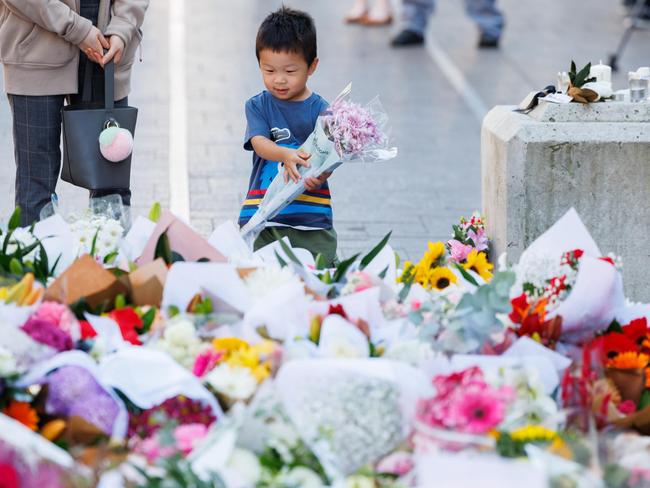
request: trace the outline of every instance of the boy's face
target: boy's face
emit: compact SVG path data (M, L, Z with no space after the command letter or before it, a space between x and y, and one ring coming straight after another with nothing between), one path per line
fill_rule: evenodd
M278 99L290 101L297 101L303 99L308 92L306 84L308 79L315 71L318 64L318 59L314 60L311 66L309 66L303 56L297 53L291 52L278 52L267 49L262 49L259 54L259 64L262 74L264 83L267 90Z

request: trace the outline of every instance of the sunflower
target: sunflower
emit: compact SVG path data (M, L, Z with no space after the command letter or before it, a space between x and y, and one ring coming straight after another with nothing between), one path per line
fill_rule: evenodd
M650 359L648 355L631 351L629 352L624 352L607 361L606 367L618 369L642 369L646 367Z
M487 282L490 281L493 276L491 272L494 266L487 261L487 257L485 253L474 250L467 256L467 259L463 266L466 270L470 270L476 273Z
M443 242L439 241L434 243L430 242L428 244L428 249L427 251L418 265L418 267L422 268L426 270L438 267L441 263L441 261L445 254L445 246Z
M457 278L455 274L448 268L444 267L437 267L430 272L428 279L430 286L435 289L441 291L445 289L451 285L457 283Z
M4 414L21 423L31 430L36 431L39 420L37 413L28 402L12 401L3 411Z

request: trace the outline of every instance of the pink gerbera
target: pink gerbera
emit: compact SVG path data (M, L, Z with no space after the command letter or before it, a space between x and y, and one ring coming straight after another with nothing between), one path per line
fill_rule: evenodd
M453 422L460 431L475 434L485 434L499 425L504 419L506 408L506 402L500 396L498 390L493 390L488 387L472 389L459 396L451 406L449 413Z

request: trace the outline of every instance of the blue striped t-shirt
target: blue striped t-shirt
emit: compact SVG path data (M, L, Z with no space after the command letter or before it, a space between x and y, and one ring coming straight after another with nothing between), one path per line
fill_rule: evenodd
M328 107L328 103L321 97L315 93L303 101L285 101L277 99L268 92L264 91L247 101L245 106L247 125L244 146L245 150L254 151L250 140L256 136L264 136L281 146L298 149L313 132L318 116ZM268 222L298 228L332 229L332 212L329 187L326 182L320 189L313 191L306 191ZM270 184L278 173L279 162L265 160L253 152L253 165L247 197L242 206L239 219L239 226L244 226L256 211Z

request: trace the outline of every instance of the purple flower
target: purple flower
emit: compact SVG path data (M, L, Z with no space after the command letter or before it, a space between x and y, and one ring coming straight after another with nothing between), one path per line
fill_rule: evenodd
M47 345L58 351L72 350L73 346L72 338L55 324L48 321L32 317L20 328L37 342Z
M119 410L117 403L102 387L86 369L75 366L65 366L52 373L47 377L48 391L46 409L49 414L69 417L74 416L80 417L104 431L109 436L113 429L113 425Z
M358 104L342 100L338 100L332 104L326 117L326 123L329 133L332 138L337 151L341 157L358 155L373 145L382 144L385 139L370 111Z
M467 233L468 238L474 243L474 247L480 252L488 249L489 243L488 237L484 228L478 228L476 232L470 229Z

